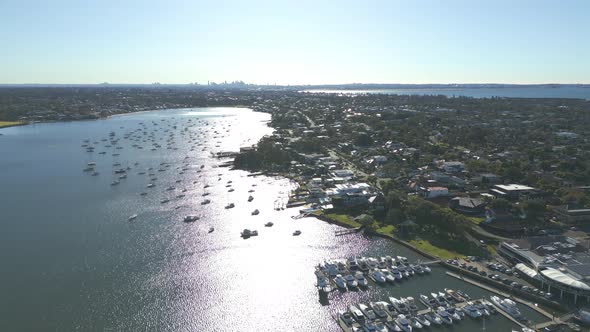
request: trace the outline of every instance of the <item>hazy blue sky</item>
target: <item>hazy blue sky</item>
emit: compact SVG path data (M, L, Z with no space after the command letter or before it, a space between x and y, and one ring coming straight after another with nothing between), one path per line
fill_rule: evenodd
M590 0L526 0L486 1L482 0L334 1L313 0L273 1L89 0L0 0L0 83L149 83L153 82L172 83L243 80L248 82L285 84L370 82L383 83L474 83L487 82L510 83L590 83Z

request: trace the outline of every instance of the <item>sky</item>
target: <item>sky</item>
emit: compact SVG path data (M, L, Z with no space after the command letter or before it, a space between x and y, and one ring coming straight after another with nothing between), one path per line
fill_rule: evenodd
M0 84L39 83L180 83L239 80L259 84L426 83L590 83L590 0L411 0L357 1L305 0L287 1L175 0L0 0Z

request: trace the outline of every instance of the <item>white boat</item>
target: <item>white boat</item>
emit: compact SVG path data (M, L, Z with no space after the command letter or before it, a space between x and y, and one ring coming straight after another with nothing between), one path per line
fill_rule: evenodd
M460 315L455 309L454 307L450 307L445 310L449 313L449 314L453 320L458 321L460 321L462 319Z
M318 269L316 269L315 274L317 279L316 286L320 292L328 293L332 291L330 283L328 279L324 274L323 272Z
M394 297L389 297L390 302L398 313L406 315L410 313L408 308L405 302L398 299Z
M370 302L369 305L374 312L378 318L384 318L386 319L388 315L387 312L386 302L385 304L382 302Z
M444 307L439 307L437 311L437 315L442 319L443 323L449 325L453 324L453 320L449 313L448 313Z
M435 313L431 312L427 312L429 313L425 313L424 316L431 324L439 325L443 324L443 321L440 316Z
M359 303L358 305L360 310L361 310L367 319L372 321L373 320L377 318L377 317L374 311L366 305L362 303Z
M151 188L155 187L155 184L151 183L150 182L147 186L147 188Z
M373 280L378 283L385 283L386 281L385 276L378 270L376 269L372 271L370 275Z
M342 290L346 290L347 288L346 284L346 280L341 276L343 275L338 274L333 280L337 287Z
M472 318L478 318L482 316L482 313L476 308L472 305L468 304L468 305L463 308L463 309L466 313L466 314Z
M131 215L128 219L128 221L136 220L135 219L139 216L136 214Z
M350 274L346 275L344 277L347 283L348 288L356 288L358 287L358 283L354 276L353 276Z
M406 319L405 315L401 314L396 318L395 319L395 323L403 330L401 331L410 332L413 330L409 320L407 319Z
M395 277L389 270L385 269L381 269L381 273L382 273L386 280L386 281L391 283L395 282L396 278Z
M260 213L258 209L256 209L250 214L254 215L258 215Z
M412 328L418 329L422 329L423 327L423 326L420 322L416 317L413 317L409 319L411 324Z
M507 298L503 299L497 296L491 296L490 298L493 303L502 310L509 314L510 315L515 318L519 318L522 316L515 302Z
M356 279L359 286L362 287L368 287L368 281L365 277L363 273L359 271L356 271L354 276L355 276Z
M353 317L358 323L362 324L365 322L366 318L360 309L359 309L353 305L349 305L349 310Z
M430 327L431 325L430 321L427 319L422 315L416 315L414 318L418 321L419 321L422 326L425 327Z
M394 276L396 280L401 280L403 277L402 273L401 273L397 267L392 267L391 270L392 275Z

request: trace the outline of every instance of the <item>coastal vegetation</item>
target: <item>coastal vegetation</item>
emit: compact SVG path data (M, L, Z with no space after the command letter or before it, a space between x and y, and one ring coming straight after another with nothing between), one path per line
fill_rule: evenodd
M23 125L25 123L21 121L0 121L0 128L7 127Z

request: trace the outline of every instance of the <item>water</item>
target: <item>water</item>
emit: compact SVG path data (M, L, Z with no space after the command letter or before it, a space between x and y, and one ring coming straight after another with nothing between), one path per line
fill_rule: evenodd
M464 87L456 88L414 88L392 89L378 89L356 90L332 89L308 90L304 92L355 94L373 93L384 94L413 95L444 95L450 97L456 97L461 96L479 98L502 97L527 98L574 98L590 100L590 87L574 87L570 86L560 87L533 87L496 87L468 88Z
M488 296L486 292L445 275L443 268L435 267L431 276L417 277L395 286L372 287L366 292L331 293L328 304L321 303L315 286L314 266L325 258L341 258L353 255L402 255L416 261L418 255L388 240L357 235L334 237L337 227L311 218L294 220L297 210L274 211L274 201L284 199L292 185L288 180L268 177L248 177L246 172L217 167L219 160L210 157L209 151L237 150L241 146L252 144L273 130L265 126L270 116L245 109L216 109L171 110L133 114L97 121L40 124L2 129L0 139L0 204L1 218L0 247L2 271L0 275L1 312L0 331L47 331L96 330L119 331L340 331L332 316L352 303L373 301L391 296L415 296L448 287L463 290L475 297ZM487 331L509 331L513 325L503 317L496 316L486 322ZM458 331L474 331L481 329L481 322L467 319L451 329ZM113 169L128 166L132 168L118 186L111 186ZM123 149L105 148L101 138L107 138L112 130ZM137 173L154 167L156 188L147 189L148 177ZM260 236L244 240L238 236L243 228L258 229ZM86 138L99 143L94 153L88 153L80 146ZM92 176L81 171L90 162L96 162L100 175ZM201 220L188 224L181 221L187 214L201 215ZM155 151L150 150L149 134L163 147ZM535 312L520 308L528 317L536 321L543 321ZM124 134L142 128L140 122L144 122L146 135L138 131L125 140ZM157 172L161 162L169 162L171 166L164 172ZM175 199L182 187L188 189L184 198ZM247 202L249 191L255 189L253 202ZM131 214L139 214L135 222L126 220ZM291 235L296 228L303 232L298 238ZM237 206L233 209L223 209L230 201ZM262 227L268 221L274 221L274 228ZM260 216L251 216L253 209L260 209ZM188 169L180 174L183 163L189 163ZM175 134L169 145L176 150L166 148L171 134ZM199 204L208 196L212 204ZM161 204L163 198L172 198L171 203ZM167 186L176 186L176 191L165 191ZM228 180L236 191L229 193ZM144 149L133 148L132 144L140 144ZM144 198L138 194L144 191L149 193ZM212 225L216 231L207 233Z

